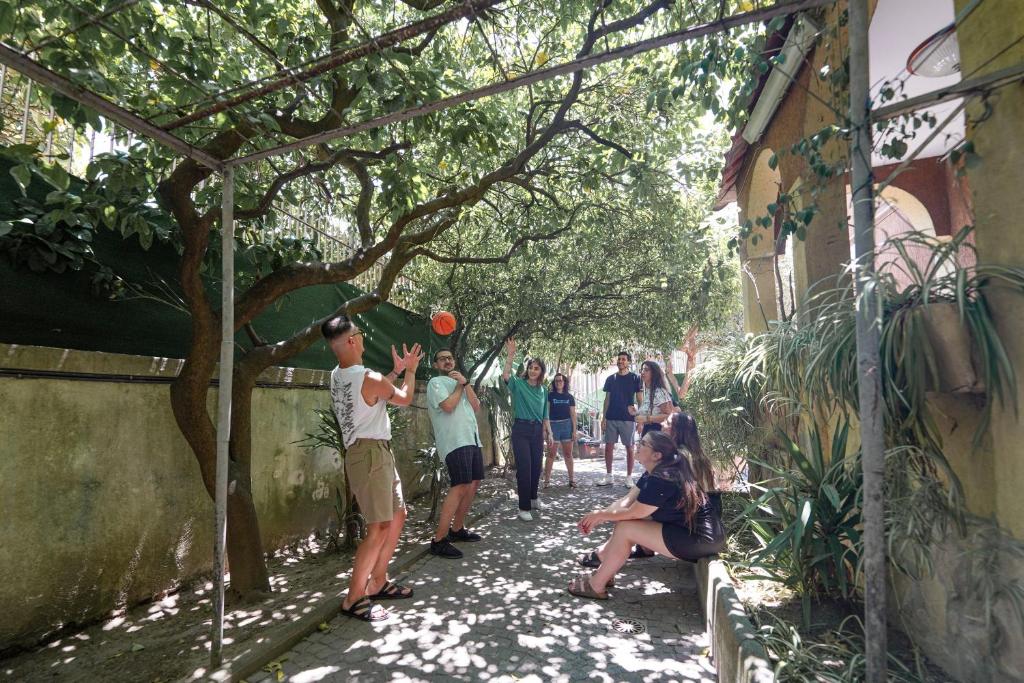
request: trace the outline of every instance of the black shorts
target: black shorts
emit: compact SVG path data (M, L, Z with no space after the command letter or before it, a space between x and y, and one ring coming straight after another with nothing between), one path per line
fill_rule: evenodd
M457 448L449 453L445 458L451 486L466 484L476 481L482 480L484 476L482 451L479 446L471 445Z
M716 519L713 523L713 529L699 535L694 534L687 528L671 524L662 524L662 538L667 548L673 556L680 560L695 561L701 558L716 555L725 549L725 533L720 522Z

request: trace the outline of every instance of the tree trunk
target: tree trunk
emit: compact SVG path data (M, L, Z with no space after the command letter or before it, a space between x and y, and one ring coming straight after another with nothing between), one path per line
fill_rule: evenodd
M229 484L227 530L227 552L230 565L230 597L243 598L255 592L269 592L270 588L258 518L252 495L251 460L251 412L252 394L255 387L255 379L236 371L233 381L229 473Z
M209 172L187 161L176 169L175 176L160 186L159 195L172 212L182 231L184 246L180 269L180 285L191 314L192 330L189 352L182 369L170 389L172 410L178 427L196 457L203 483L211 499L215 499L216 479L216 429L208 409L209 386L217 366L221 333L218 316L212 308L204 289L201 267L209 238L209 223L197 214L190 195L191 188ZM229 484L234 481L234 492L228 495L227 534L227 552L231 575L230 596L235 597L269 590L256 513L252 499L247 450L242 467L238 466L233 433L231 459L229 465ZM241 416L241 423L248 434L249 392L235 389L233 416Z

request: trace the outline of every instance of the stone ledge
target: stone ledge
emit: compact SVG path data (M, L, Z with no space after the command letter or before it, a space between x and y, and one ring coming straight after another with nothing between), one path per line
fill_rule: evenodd
M695 571L709 638L717 674L717 680L721 683L774 683L775 677L767 653L755 637L755 631L736 592L723 562L713 558L703 558L696 565Z
M0 343L0 369L11 371L23 370L29 372L36 371L42 373L65 373L69 375L88 375L100 380L105 376L110 376L110 381L127 378L136 379L156 379L173 380L179 373L184 363L184 359L132 355L59 348ZM295 386L301 388L316 388L329 386L330 370L296 368L275 366L267 369L258 378L258 384L281 386ZM211 380L216 378L216 372Z

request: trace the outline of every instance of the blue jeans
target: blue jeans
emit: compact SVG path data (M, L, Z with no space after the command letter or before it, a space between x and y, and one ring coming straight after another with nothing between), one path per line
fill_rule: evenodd
M556 442L572 442L572 423L571 419L566 419L564 420L554 420L550 421L551 429L553 437Z
M533 422L517 419L513 424L511 435L511 441L516 467L517 490L520 510L529 511L531 507L531 501L537 499L544 450L543 427L542 422Z

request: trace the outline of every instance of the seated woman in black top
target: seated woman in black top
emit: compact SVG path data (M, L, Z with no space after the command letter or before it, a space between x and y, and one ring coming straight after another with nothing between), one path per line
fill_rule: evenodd
M569 586L570 593L581 597L607 599L606 587L612 583L615 574L625 563L634 544L639 544L667 557L691 561L720 552L725 544L724 530L708 499L697 482L687 458L680 456L672 439L666 433L654 431L645 435L638 445L636 457L646 472L626 496L604 509L587 514L578 522L581 533L588 534L597 526L608 521L616 522L612 537L595 552L577 560L588 567L599 561L598 569L592 575L577 578Z

